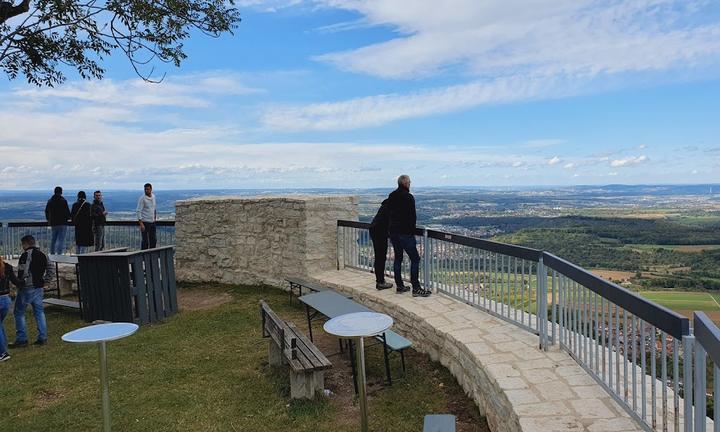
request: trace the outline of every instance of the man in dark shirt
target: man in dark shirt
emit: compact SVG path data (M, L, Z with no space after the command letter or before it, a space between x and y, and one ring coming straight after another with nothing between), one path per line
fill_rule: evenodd
M402 293L410 289L404 286L401 272L403 259L403 253L407 253L411 261L411 274L412 296L417 297L426 297L430 295L430 291L422 288L419 281L419 264L420 258L417 248L415 236L416 222L416 210L414 197L410 192L410 177L402 174L398 179L398 188L390 194L387 201L390 212L389 225L389 232L394 252L394 275L397 287L395 292Z
M45 212L46 219L51 227L51 235L50 254L62 254L65 250L65 240L67 228L67 223L70 216L70 210L67 202L62 195L63 191L61 187L57 186L54 190L54 195L48 201L46 205Z
M374 249L374 270L376 278L376 289L381 290L392 288L393 284L385 282L385 267L388 244L389 212L388 198L382 202L382 203L376 215L373 219L369 228L370 236L372 240Z
M104 206L102 193L99 190L94 192L94 200L91 209L91 214L93 226L94 239L95 251L99 251L103 250L105 246L104 239L107 212Z

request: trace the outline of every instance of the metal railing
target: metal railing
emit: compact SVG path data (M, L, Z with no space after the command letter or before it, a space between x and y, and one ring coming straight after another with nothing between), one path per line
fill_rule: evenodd
M420 228L416 231L421 257L421 279L427 287L471 305L538 335L540 349L556 344L578 363L646 430L681 431L704 431L707 424L712 426L712 430L720 431L720 425L705 417L705 348L713 361L720 358L720 332L707 317L697 325L696 336L692 334L689 319L547 252L427 229ZM370 224L340 220L338 224L338 266L372 270L374 260L372 243L367 231ZM393 250L389 247L385 273L392 275ZM693 350L695 354L695 394L693 399ZM717 365L713 363L714 374L719 377ZM720 389L714 380L714 390ZM403 276L408 273L404 265Z
M20 239L24 236L29 234L35 237L37 245L46 252L50 251L51 229L47 222L41 221L15 221L13 222L0 222L0 254L6 258L17 258L21 252ZM141 235L137 221L107 221L105 228L105 249L111 249L121 247L127 247L131 250L140 249ZM175 245L175 221L171 220L157 221L157 243L158 247L165 245ZM75 254L76 250L74 235L74 227L68 224L65 239L65 254Z

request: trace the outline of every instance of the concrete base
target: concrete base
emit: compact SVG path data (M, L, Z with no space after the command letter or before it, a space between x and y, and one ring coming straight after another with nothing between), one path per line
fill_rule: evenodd
M273 339L270 338L268 348L268 361L271 366L281 366L287 363L283 352L278 346Z
M304 373L296 373L291 370L290 373L291 398L296 399L313 399L316 393L324 389L324 371L320 371Z

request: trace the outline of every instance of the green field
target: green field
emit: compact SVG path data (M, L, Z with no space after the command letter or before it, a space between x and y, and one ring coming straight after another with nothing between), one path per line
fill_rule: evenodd
M695 310L709 312L720 312L720 294L704 292L663 291L642 291L638 293L648 299L678 312L686 312Z

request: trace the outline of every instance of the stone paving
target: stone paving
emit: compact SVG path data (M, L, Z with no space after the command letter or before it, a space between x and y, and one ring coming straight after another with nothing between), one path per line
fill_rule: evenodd
M395 321L394 330L412 340L415 349L428 354L448 368L469 395L474 398L482 414L486 416L491 429L496 432L515 431L535 432L572 431L602 432L643 430L569 355L555 347L546 352L539 350L537 336L461 302L436 294L428 298L414 298L408 293L398 296L393 290L377 291L374 287L374 276L367 272L346 269L339 271L329 271L315 274L315 280L352 295L355 300L375 310L389 314Z

